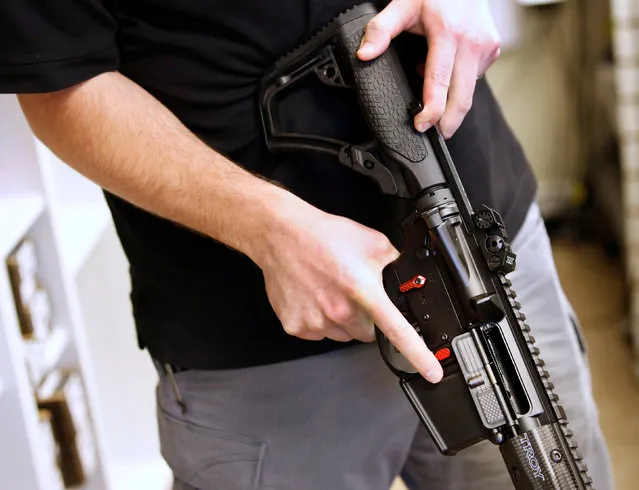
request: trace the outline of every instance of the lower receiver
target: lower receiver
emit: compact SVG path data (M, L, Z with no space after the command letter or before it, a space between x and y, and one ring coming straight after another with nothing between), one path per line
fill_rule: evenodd
M445 377L434 385L420 376L377 327L377 342L386 365L398 376L400 386L442 454L452 455L483 440L491 440L499 449L516 489L593 489L592 482L542 359L507 274L516 268L516 256L510 247L502 218L490 207L472 208L445 144L436 127L422 134L413 129L413 117L421 108L392 43L383 55L371 61L361 61L355 56L367 23L378 13L375 6L367 2L342 13L309 40L279 60L262 80L259 102L267 145L271 151L300 150L318 151L334 155L340 163L374 180L382 193L410 201L412 212L402 221L403 245L400 257L384 269L383 280L388 295L440 360ZM277 116L277 99L310 76L337 90L353 92L372 136L365 141L346 142L326 137L281 131Z

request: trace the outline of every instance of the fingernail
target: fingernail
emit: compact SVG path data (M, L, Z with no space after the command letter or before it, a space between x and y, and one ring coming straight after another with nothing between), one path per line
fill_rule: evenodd
M425 377L429 381L433 383L436 383L440 381L443 377L443 370L440 368L433 368L429 370L428 370Z
M417 131L422 133L424 132L431 127L431 125L427 123L420 122L416 124L416 129Z
M366 55L371 54L375 46L371 43L366 41L363 41L358 51L359 56L360 55Z

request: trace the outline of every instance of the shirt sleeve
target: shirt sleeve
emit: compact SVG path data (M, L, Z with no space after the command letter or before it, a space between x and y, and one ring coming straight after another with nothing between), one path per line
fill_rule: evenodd
M86 80L104 72L116 70L119 65L119 54L115 38L118 26L110 8L110 0L0 0L0 93L35 93L50 92L66 88Z

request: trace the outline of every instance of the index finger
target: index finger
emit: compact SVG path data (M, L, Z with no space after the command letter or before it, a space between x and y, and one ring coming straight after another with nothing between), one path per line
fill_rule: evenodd
M424 109L415 117L415 126L418 131L423 132L438 122L444 113L446 106L457 49L457 43L453 35L442 34L433 36L429 41L429 48L427 53L424 73L423 102Z
M439 362L434 355L428 348L421 337L392 302L381 285L373 290L371 294L366 295L366 300L362 302L362 306L376 325L419 373L430 382L435 383L441 380L443 376L443 370Z

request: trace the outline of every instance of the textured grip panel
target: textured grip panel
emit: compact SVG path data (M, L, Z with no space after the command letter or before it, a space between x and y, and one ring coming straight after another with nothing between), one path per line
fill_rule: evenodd
M360 100L364 107L372 129L377 138L387 147L408 160L415 163L424 161L428 155L427 149L421 135L414 130L408 110L408 102L404 96L391 64L391 51L386 52L374 60L365 62L359 59L356 54L363 34L363 29L349 36L346 43L354 78L360 95Z
M501 445L501 451L517 489L543 490L580 488L578 480L579 476L572 471L568 460L570 456L565 454L557 430L554 425L546 425L527 431Z

